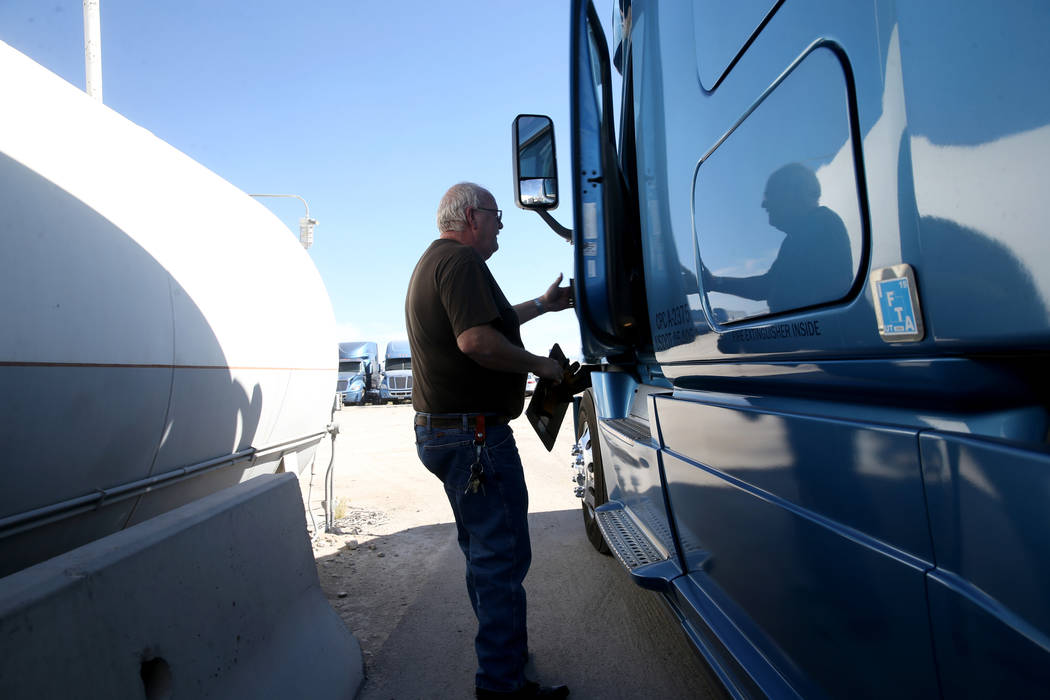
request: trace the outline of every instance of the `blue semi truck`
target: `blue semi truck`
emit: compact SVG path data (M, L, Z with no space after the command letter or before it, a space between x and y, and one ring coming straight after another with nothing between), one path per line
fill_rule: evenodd
M407 340L388 341L385 354L383 385L384 389L384 400L390 400L395 403L412 401L412 377L411 354L409 344Z
M537 211L574 244L576 309L589 388L575 399L575 460L586 534L596 549L614 552L639 585L659 592L726 688L734 697L1034 697L1050 689L1050 469L1046 365L1050 348L1050 261L1045 201L1050 164L1049 5L1032 2L754 1L750 2L619 0L610 48L591 0L573 0L571 40L572 232L551 217L559 195L553 123L544 116L522 115L514 123L516 204Z
M380 403L382 377L377 342L340 342L339 347L339 367L337 383L337 390L343 405L362 405L368 403Z

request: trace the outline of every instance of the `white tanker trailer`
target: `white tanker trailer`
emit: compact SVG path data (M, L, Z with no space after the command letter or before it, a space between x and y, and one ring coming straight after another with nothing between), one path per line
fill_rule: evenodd
M181 589L194 586L190 569L198 570L199 586L247 598L291 575L284 601L319 595L300 500L298 515L278 515L272 502L263 513L257 492L263 482L282 493L291 490L290 476L256 480L235 506L216 493L256 476L307 469L326 434L337 370L335 322L328 294L306 251L267 208L148 132L83 93L0 41L0 636L6 640L0 662L0 695L8 698L44 691L45 676L67 663L84 681L122 696L130 688L50 652L10 651L46 635L53 606L76 609L80 594L97 606L103 591L77 591L70 567L103 575L115 548L155 557L139 580L112 577L106 591L126 586L117 598L163 596L170 581L156 581L148 571L174 565ZM178 686L193 678L221 677L224 695L247 694L231 678L245 674L246 649L230 652L238 669L218 674L183 638L140 630L144 613L132 605L80 613L109 619L131 617L125 625L142 639L131 683L147 684L148 675ZM200 602L165 603L171 627L195 615L212 618L190 627L221 658L230 622ZM234 566L211 553L245 519L288 518L286 542L255 542L247 527L224 547ZM190 554L165 552L164 535L184 536L187 528L170 512L191 502L196 504L199 538L183 548ZM273 655L281 626L282 592L255 614L265 646ZM357 643L327 620L331 646L352 650ZM246 673L258 684L273 675L272 660ZM121 643L107 637L86 639L79 653ZM69 590L67 601L40 599L40 588ZM16 663L22 678L38 664L42 679L28 683L12 680ZM327 604L307 604L317 615L335 615ZM194 680L199 696L220 681ZM283 551L297 562L267 560ZM147 523L146 541L134 524Z

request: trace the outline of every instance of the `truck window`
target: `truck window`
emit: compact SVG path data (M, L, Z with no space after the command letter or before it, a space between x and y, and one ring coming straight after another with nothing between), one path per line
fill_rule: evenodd
M603 50L600 48L602 44L595 35L593 27L588 25L587 29L590 51L589 51L591 75L593 83L595 87L594 93L596 97L595 104L599 123L603 116L603 100L600 98L603 93L604 87L602 79L601 62L598 58L603 54Z
M339 372L344 373L356 373L360 371L362 366L362 362L358 360L340 360L339 365Z
M694 222L701 276L714 321L725 323L837 301L846 296L853 284L861 257L863 231L854 158L854 146L849 116L849 96L842 65L834 51L820 46L807 55L698 165L694 186Z
M392 371L411 370L411 362L410 358L392 358L387 361L386 366L386 371Z

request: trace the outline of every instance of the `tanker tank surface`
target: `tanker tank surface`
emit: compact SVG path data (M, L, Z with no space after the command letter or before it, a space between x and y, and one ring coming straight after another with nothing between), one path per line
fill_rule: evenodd
M0 41L0 93L24 98L0 111L0 324L0 553L0 599L13 588L4 584L43 562L118 533L126 543L136 525L220 491L240 489L253 476L309 470L317 446L327 436L337 364L334 312L313 262L285 226L262 205L188 157ZM288 528L309 549L302 505ZM224 561L187 561L187 568L220 569Z
M336 376L335 327L331 304L315 266L285 226L264 207L189 158L5 45L0 48L0 84L5 94L33 96L0 116L0 221L5 269L0 284L5 303L0 311L0 441L5 453L0 479L0 576L67 550L254 475L276 471L283 454L286 471L308 463L326 428ZM245 453L245 459L234 465L183 475L181 470Z

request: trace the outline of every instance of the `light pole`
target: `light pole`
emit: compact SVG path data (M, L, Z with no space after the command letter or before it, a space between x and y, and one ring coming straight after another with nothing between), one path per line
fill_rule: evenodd
M289 198L296 198L303 202L306 212L305 216L299 220L300 232L300 241L304 248L308 249L312 245L313 239L313 229L318 224L318 220L310 218L308 203L304 198L295 194L248 194L252 197Z
M99 0L83 0L85 61L86 83L86 92L92 97L101 102L102 96L101 45Z

